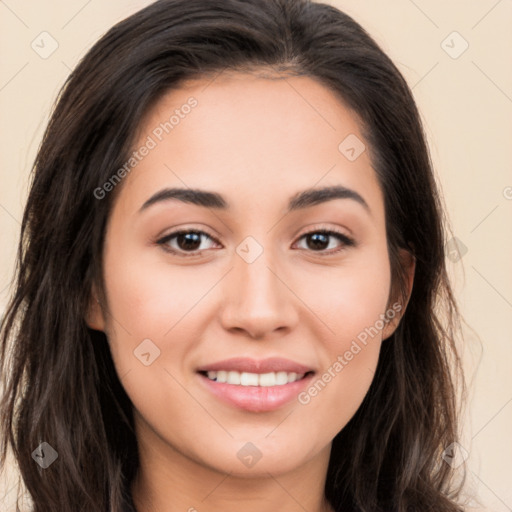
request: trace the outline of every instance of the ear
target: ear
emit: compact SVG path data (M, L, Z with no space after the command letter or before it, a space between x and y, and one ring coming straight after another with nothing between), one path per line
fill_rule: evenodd
M399 249L399 260L404 273L405 281L405 289L406 297L401 297L392 283L390 298L385 314L388 320L385 325L382 331L383 336L382 340L389 338L394 332L398 326L404 314L412 292L415 272L416 260L413 254L409 251L405 249Z
M85 316L86 323L89 328L100 331L105 331L105 319L102 307L99 301L98 296L95 285L93 283L91 290L89 302L87 310Z

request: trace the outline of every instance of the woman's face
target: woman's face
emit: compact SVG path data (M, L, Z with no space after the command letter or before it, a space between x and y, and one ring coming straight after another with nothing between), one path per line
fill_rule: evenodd
M382 341L392 333L402 308L389 297L391 281L387 248L383 197L355 116L329 90L310 78L267 79L235 73L210 80L190 81L166 95L146 117L126 169L107 227L103 262L107 307L90 307L89 326L106 332L117 372L133 405L140 453L152 453L164 460L181 460L190 465L238 475L280 474L316 461L326 464L332 439L346 425L360 405L372 382Z

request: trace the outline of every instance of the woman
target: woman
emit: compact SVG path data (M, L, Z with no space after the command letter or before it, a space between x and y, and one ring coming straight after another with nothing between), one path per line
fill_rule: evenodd
M2 403L3 458L11 446L36 512L63 510L100 511L250 510L366 511L460 511L445 452L457 439L456 398L450 363L461 373L454 337L458 312L445 271L443 215L419 118L411 92L395 66L356 22L333 7L303 0L160 0L113 27L86 55L64 86L38 153L23 222L17 285L2 328L2 357L5 392Z

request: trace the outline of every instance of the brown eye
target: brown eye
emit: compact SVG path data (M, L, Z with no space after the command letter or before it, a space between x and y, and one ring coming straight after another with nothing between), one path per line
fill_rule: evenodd
M181 230L170 234L157 241L157 244L162 245L164 249L172 253L179 254L185 256L193 256L199 254L203 250L209 249L210 247L201 246L203 239L214 240L212 237L203 231L193 230Z
M176 242L179 248L179 249L187 251L190 250L197 250L201 243L201 235L196 232L191 232L187 233L181 233L176 236Z
M314 252L324 252L328 249L331 249L326 254L331 254L339 251L346 247L355 246L354 240L344 234L331 230L318 230L307 233L300 238L300 240L304 239L306 241L306 245L305 249L311 250ZM338 248L335 248L337 244Z
M306 235L306 238L308 247L314 250L324 250L328 248L330 235L323 233L314 233Z

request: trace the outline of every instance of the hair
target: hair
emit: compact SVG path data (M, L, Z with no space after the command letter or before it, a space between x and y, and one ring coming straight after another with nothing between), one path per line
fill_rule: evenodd
M105 225L121 186L99 201L94 194L128 158L143 118L162 96L188 79L212 77L224 71L263 73L270 70L281 76L308 76L324 85L358 116L384 197L385 217L393 296L405 297L405 272L398 256L401 248L408 250L416 260L414 284L404 316L393 335L382 345L374 380L355 415L333 440L324 493L336 511L389 512L423 511L452 512L463 510L456 502L463 483L452 489L455 472L443 459L443 450L458 439L456 376L463 376L456 341L460 315L445 268L445 231L448 227L418 111L410 89L398 69L363 28L347 15L330 5L301 0L159 0L115 25L90 49L67 79L57 100L33 166L30 190L22 221L14 288L2 325L0 351L3 391L0 407L0 427L4 434L0 448L0 468L4 467L8 450L12 451L35 512L63 511L120 512L130 500L127 489L139 466L131 403L118 379L104 334L88 328L85 319L93 284L106 306L102 264ZM33 461L32 452L45 440L58 452L58 462L43 470Z

